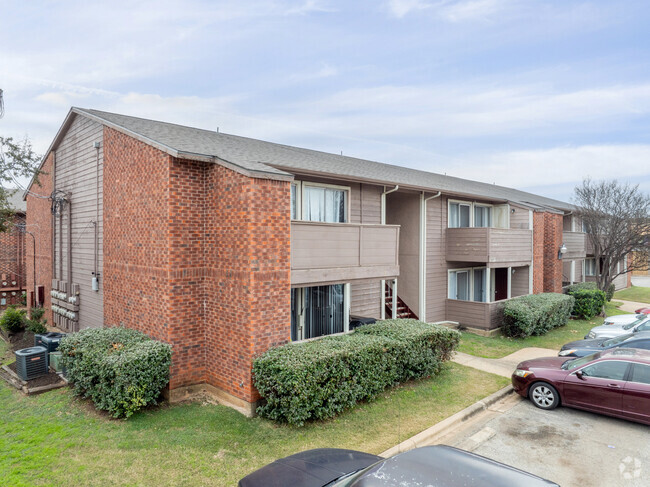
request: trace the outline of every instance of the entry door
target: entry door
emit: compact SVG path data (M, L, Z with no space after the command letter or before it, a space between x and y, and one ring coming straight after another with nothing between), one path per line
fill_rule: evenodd
M508 283L507 285L508 277L508 268L495 268L494 271L495 281L494 279L495 289L495 295L494 300L497 301L507 299L508 295L507 294Z

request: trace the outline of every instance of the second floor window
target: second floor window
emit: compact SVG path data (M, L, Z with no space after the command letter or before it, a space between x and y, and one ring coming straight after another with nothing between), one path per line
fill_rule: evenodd
M305 182L295 181L291 186L291 218L295 220L335 223L346 223L348 219L349 188L336 186Z

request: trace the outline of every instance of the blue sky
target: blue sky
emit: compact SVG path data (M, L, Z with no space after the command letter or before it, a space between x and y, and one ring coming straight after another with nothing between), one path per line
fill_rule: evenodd
M4 90L6 115L0 122L0 134L31 138L37 151L44 153L71 106L100 109L183 124L358 157L514 187L569 201L574 188L585 177L635 182L650 192L650 8L644 1L388 0L346 2L321 0L233 1L180 1L164 0L135 2L41 1L17 2L0 0L0 88Z

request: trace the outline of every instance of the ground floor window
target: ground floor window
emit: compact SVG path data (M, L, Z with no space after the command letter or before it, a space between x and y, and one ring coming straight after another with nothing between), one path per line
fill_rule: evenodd
M585 276L596 276L596 261L593 257L592 259L586 259L584 262L584 272Z
M291 341L303 340L347 331L348 327L346 321L346 308L347 302L345 288L346 284L334 284L336 285L319 286L291 289Z
M461 269L449 271L449 291L448 295L449 299L483 302L487 302L488 292L487 273L485 268L473 268L471 269Z

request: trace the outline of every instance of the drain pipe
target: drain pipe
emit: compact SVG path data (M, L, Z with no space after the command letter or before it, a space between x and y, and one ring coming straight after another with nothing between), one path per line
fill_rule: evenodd
M420 237L419 282L419 303L418 318L422 321L426 321L426 267L427 263L426 254L426 233L427 211L427 202L441 196L441 190L435 195L425 198L424 192L421 193L420 200Z
M381 196L381 219L380 221L382 225L386 225L386 195L396 191L399 189L399 185L396 185L393 189L386 191L386 187L384 185L384 191ZM386 281L381 279L381 312L380 316L383 321L385 318L385 309Z

